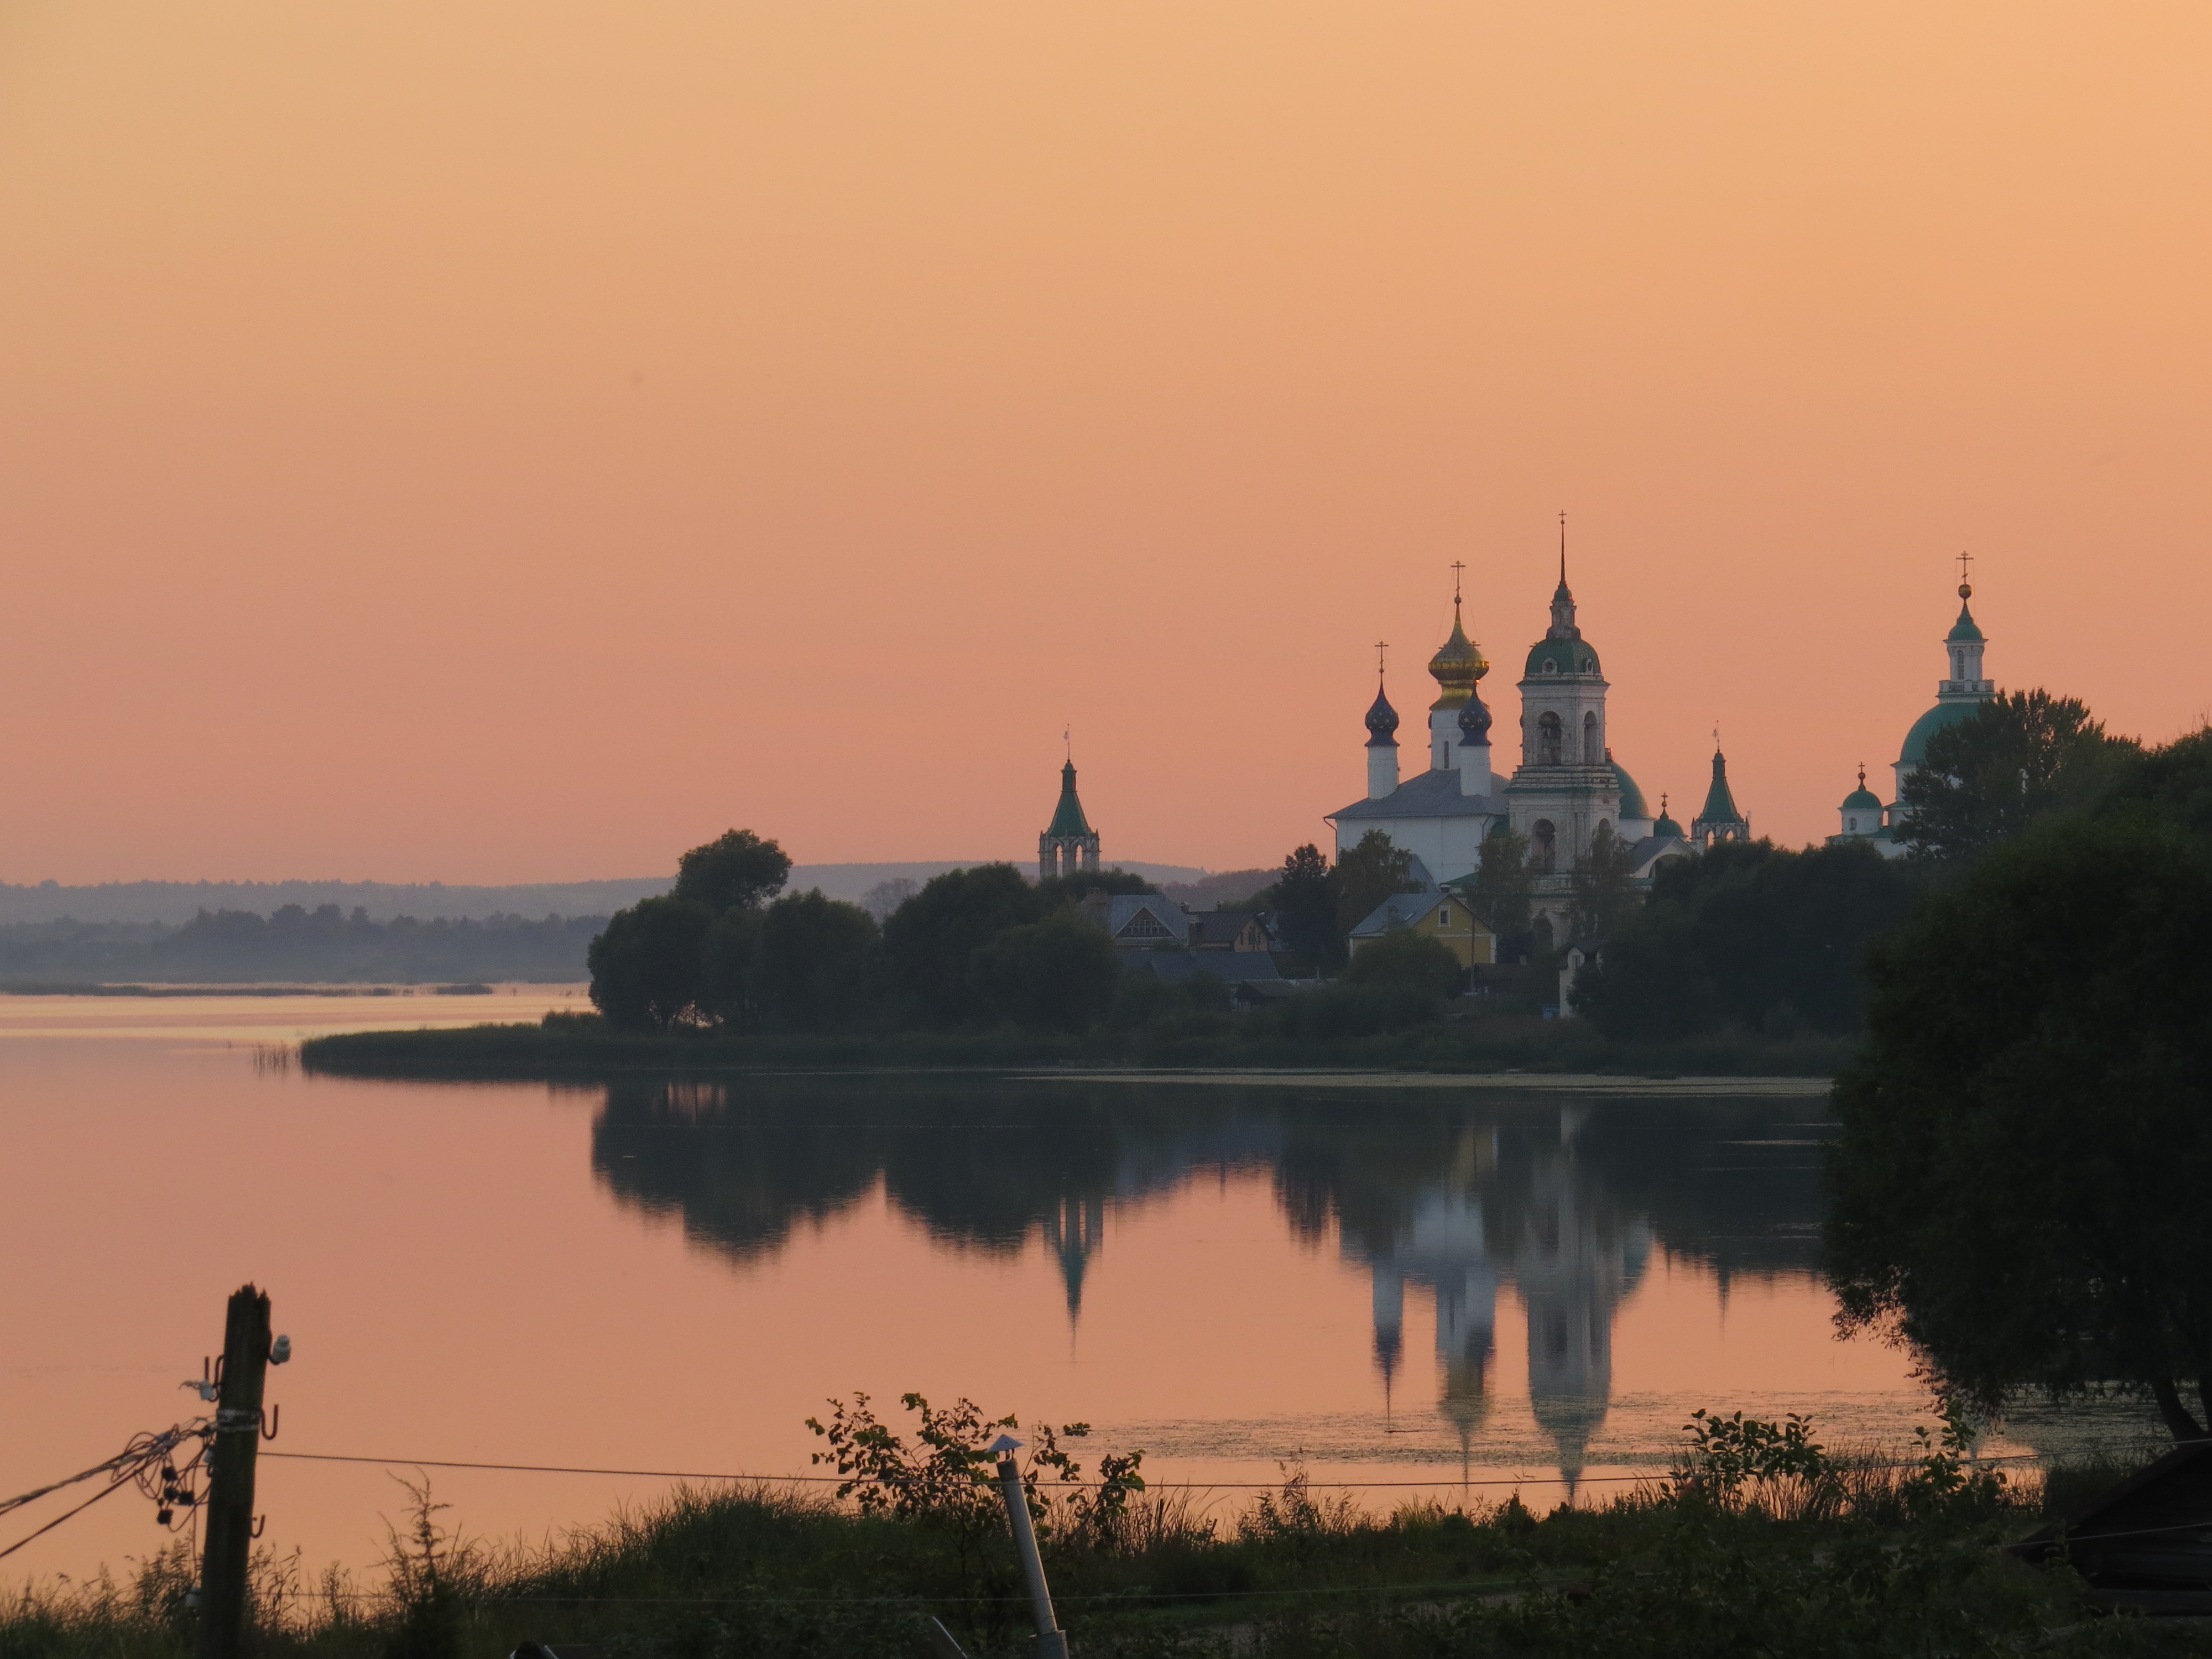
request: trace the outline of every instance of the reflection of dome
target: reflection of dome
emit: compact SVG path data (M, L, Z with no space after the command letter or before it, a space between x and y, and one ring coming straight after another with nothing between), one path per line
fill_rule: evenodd
M1377 696L1365 716L1364 723L1370 734L1369 747L1395 746L1395 733L1400 724L1400 718L1378 683Z

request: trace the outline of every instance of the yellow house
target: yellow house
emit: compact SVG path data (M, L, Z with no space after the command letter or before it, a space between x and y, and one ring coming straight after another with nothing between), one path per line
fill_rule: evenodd
M1465 967L1492 964L1496 960L1496 940L1490 929L1475 918L1461 897L1448 891L1395 895L1351 931L1348 943L1353 954L1395 927L1407 927L1442 941Z

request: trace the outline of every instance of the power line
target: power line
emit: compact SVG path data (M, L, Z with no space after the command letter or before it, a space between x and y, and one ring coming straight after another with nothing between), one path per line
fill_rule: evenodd
M261 1457L402 1467L705 1480L763 1484L866 1484L877 1478L862 1475L783 1474L524 1464L454 1460L416 1459L264 1449ZM1377 1480L1300 1481L1296 1484L1307 1490L1363 1490L1471 1486L1510 1486L1565 1483L1566 1476L1537 1475L1472 1480L1446 1477L1419 1480ZM1170 1481L1146 1480L1145 1490L1281 1490L1285 1481ZM1665 1478L1673 1471L1656 1468L1645 1474L1575 1477L1575 1484L1620 1483ZM1981 1463L2034 1460L2038 1453L1998 1454L1974 1460ZM1106 1483L1092 1480L1045 1480L1043 1489L1098 1486ZM1918 1468L1922 1460L1856 1466L1883 1468Z

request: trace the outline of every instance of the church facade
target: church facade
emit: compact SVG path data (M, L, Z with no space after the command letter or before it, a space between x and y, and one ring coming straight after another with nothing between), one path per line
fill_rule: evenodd
M1606 681L1596 647L1582 632L1563 551L1547 629L1528 652L1517 690L1521 706L1509 774L1499 772L1492 742L1493 718L1480 691L1492 665L1464 629L1462 596L1455 593L1452 632L1427 665L1440 690L1428 712L1426 767L1409 778L1401 777L1400 719L1382 684L1366 716L1367 793L1329 815L1339 858L1373 830L1417 856L1433 881L1447 889L1474 874L1492 833L1507 828L1525 839L1534 880L1534 910L1563 939L1576 868L1603 828L1627 845L1634 878L1645 884L1662 860L1689 855L1692 844L1669 817L1652 817L1643 792L1611 750Z

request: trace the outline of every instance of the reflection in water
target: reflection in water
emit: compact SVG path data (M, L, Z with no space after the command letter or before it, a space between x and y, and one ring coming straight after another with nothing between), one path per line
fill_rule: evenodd
M878 1190L943 1248L1017 1254L1035 1237L1058 1262L1072 1331L1080 1321L1085 1274L1105 1242L1109 1211L1231 1171L1269 1175L1291 1233L1314 1245L1329 1239L1372 1275L1374 1352L1389 1402L1404 1369L1405 1291L1412 1285L1433 1303L1438 1409L1457 1433L1464 1466L1491 1417L1499 1290L1510 1288L1525 1316L1529 1403L1571 1489L1612 1403L1612 1334L1618 1309L1640 1282L1654 1246L1733 1276L1808 1273L1818 1217L1817 1146L1826 1125L1806 1122L1807 1102L1622 1100L1560 1106L1556 1100L1397 1098L1306 1090L929 1084L751 1080L611 1085L592 1133L594 1170L626 1202L679 1218L690 1237L741 1261L772 1255L800 1225L818 1224Z

